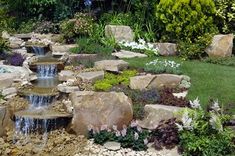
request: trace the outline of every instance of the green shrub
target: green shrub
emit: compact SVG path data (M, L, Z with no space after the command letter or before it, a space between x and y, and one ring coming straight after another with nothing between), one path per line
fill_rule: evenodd
M9 49L9 48L8 45L9 47L9 42L1 37L3 36L1 34L0 39L0 53L3 53L4 51Z
M235 66L235 57L231 57L221 58L212 58L208 57L202 60L205 62L210 63L223 65L230 66Z
M147 72L155 73L158 74L162 73L177 74L182 74L181 70L180 69L180 64L177 63L173 61L169 61L167 60L161 61L157 59L155 60L154 60L145 64L144 70Z
M191 110L184 110L182 118L182 123L177 125L179 129L180 145L183 149L183 155L193 156L192 155L198 156L198 155L202 156L222 155L227 155L235 153L235 146L233 140L235 136L233 131L223 126L226 121L230 118L228 115L224 115L221 109L218 104L218 102L214 102L211 108L213 108L209 112L202 110L198 99L197 99L190 103L192 108L195 108Z
M78 47L76 47L69 50L73 53L83 53L94 54L109 55L113 52L113 48L111 47L101 45L101 44L94 41L89 38L83 38L85 37L78 39L77 41Z
M61 33L64 35L65 39L73 38L81 36L89 36L91 34L93 25L93 18L88 14L79 12L75 14L74 19L71 19L63 21L60 26Z
M34 20L30 20L26 21L24 23L24 21L20 23L18 28L17 31L19 33L29 33L34 31L35 28L36 30L37 22Z
M137 73L137 71L133 70L127 70L125 71L121 74L120 75L116 75L111 73L105 73L105 76L103 80L99 80L95 82L94 86L95 88L95 90L103 91L107 91L111 89L112 87L112 86L116 85L121 84L128 86L129 85L130 77L132 77L136 75Z
M120 13L114 12L116 13L105 13L102 15L100 21L101 19L102 23L114 25L126 25L131 26L132 22L132 17L130 13Z
M4 31L13 32L16 30L14 29L16 25L15 26L16 21L15 23L15 18L8 15L7 8L2 6L1 1L0 3L0 7L1 5L0 10L0 32Z
M213 1L214 0L160 0L160 3L156 7L156 16L157 22L160 28L162 40L172 41L176 41L181 40L194 42L194 39L204 35L206 33L214 33L217 29L213 22L213 17L215 14L215 5Z
M216 22L218 27L220 31L220 32L227 33L235 32L235 0L214 0L216 8L216 18L217 16Z

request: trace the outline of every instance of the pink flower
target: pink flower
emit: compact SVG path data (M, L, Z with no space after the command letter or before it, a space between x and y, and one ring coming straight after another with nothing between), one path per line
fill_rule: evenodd
M102 125L100 129L101 131L109 129L108 128L108 126L106 125Z
M143 140L145 145L149 144L148 143L148 139L146 138Z
M139 136L139 134L135 132L134 137L135 140L138 140Z
M126 136L127 132L127 129L125 127L121 132L122 137Z
M117 137L121 136L121 135L120 131L116 131L115 134Z
M131 125L130 125L132 128L137 126L138 125L136 121L134 120L132 120L131 123Z
M115 125L113 125L113 130L116 131L117 131L117 126Z

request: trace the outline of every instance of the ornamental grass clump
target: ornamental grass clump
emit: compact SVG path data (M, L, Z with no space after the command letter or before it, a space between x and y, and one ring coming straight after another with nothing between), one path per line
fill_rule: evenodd
M229 115L225 115L219 105L217 101L214 102L212 106L210 111L205 111L201 108L200 101L197 99L193 101L189 101L192 109L185 109L182 114L182 118L180 122L176 124L178 128L180 141L179 144L183 151L183 155L197 156L200 155L229 155L235 152L235 146L234 142L235 136L234 131L223 125L231 118Z
M144 40L143 39L139 39L138 42L133 42L123 41L119 42L119 44L122 50L123 49L128 50L136 52L143 53L149 56L156 56L160 53L159 52L158 48L153 45L154 44L148 43Z
M156 59L152 61L145 64L144 70L147 72L149 72L157 74L163 73L176 74L182 74L182 71L180 69L181 64L177 63L174 61L166 60L162 61L158 59Z
M106 142L111 141L115 141L120 143L122 148L130 148L137 151L146 150L147 148L148 139L150 132L147 130L145 130L138 126L136 121L132 121L130 125L130 126L123 125L123 127L120 131L115 124L112 128L108 128L108 126L106 125L101 126L100 128L96 128L92 126L89 126L88 129L89 131L88 138L94 138L94 142L102 145Z

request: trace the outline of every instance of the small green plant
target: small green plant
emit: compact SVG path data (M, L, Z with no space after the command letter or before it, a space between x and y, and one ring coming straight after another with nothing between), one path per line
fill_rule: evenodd
M130 77L136 76L137 72L136 70L125 70L127 71L122 71L124 72L119 75L117 75L110 73L105 73L105 76L103 80L96 81L95 85L94 83L95 90L106 91L107 91L112 88L112 86L116 85L121 84L128 86L129 85Z
M217 101L213 103L209 112L202 110L200 105L200 101L197 99L190 103L192 110L187 109L183 111L182 119L180 124L177 124L179 130L180 144L183 150L183 155L203 155L228 155L234 153L235 147L233 140L235 137L234 132L228 128L223 126L226 121L231 118L227 115L224 115Z
M80 53L97 54L110 55L112 53L113 49L113 48L108 46L104 46L99 43L92 40L93 39L82 37L84 38L79 38L77 41L78 47L76 47L69 50L73 53Z
M27 20L29 21L25 21L21 22L17 30L19 34L20 33L29 33L34 31L34 28L35 30L38 23L36 21L32 20Z
M161 61L157 59L152 61L148 63L147 62L144 68L145 71L148 72L159 74L160 73L178 74L182 74L182 73L180 69L180 64L176 63L177 62L167 60Z
M126 25L130 26L132 22L132 17L130 13L116 13L116 12L111 14L109 13L104 13L101 18L100 20L104 23L106 24L117 25Z
M103 125L98 131L93 128L92 126L87 129L89 129L89 133L88 137L90 138L94 138L94 142L103 145L105 142L110 141L115 141L120 142L122 147L125 148L131 148L138 151L145 150L147 149L148 138L150 133L149 132L148 130L145 130L139 127L135 121L132 121L131 125L127 127L127 126L124 125L121 131L116 128L118 127L114 125L112 129L109 129L107 125Z
M9 46L8 48L9 44L9 43L6 39L2 38L2 34L0 37L0 53L1 55L4 51L9 49Z
M202 60L205 62L210 63L223 65L228 66L235 66L235 57L231 57L221 58L214 58L208 57Z

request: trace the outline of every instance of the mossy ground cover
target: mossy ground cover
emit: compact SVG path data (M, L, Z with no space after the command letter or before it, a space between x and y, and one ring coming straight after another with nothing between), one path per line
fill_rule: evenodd
M196 98L197 97L199 97L201 104L205 107L207 106L206 105L210 99L218 99L220 104L221 104L226 107L230 104L234 105L235 103L235 67L221 65L202 62L202 61L195 60L191 61L183 61L179 58L175 57L153 57L149 58L142 58L126 59L127 62L129 62L131 67L142 68L144 67L145 63L146 63L155 59L163 60L167 59L176 61L177 63L181 63L181 69L183 73L184 74L190 76L192 85L187 96L188 99L192 100ZM232 113L235 114L235 109L233 108L229 108Z

